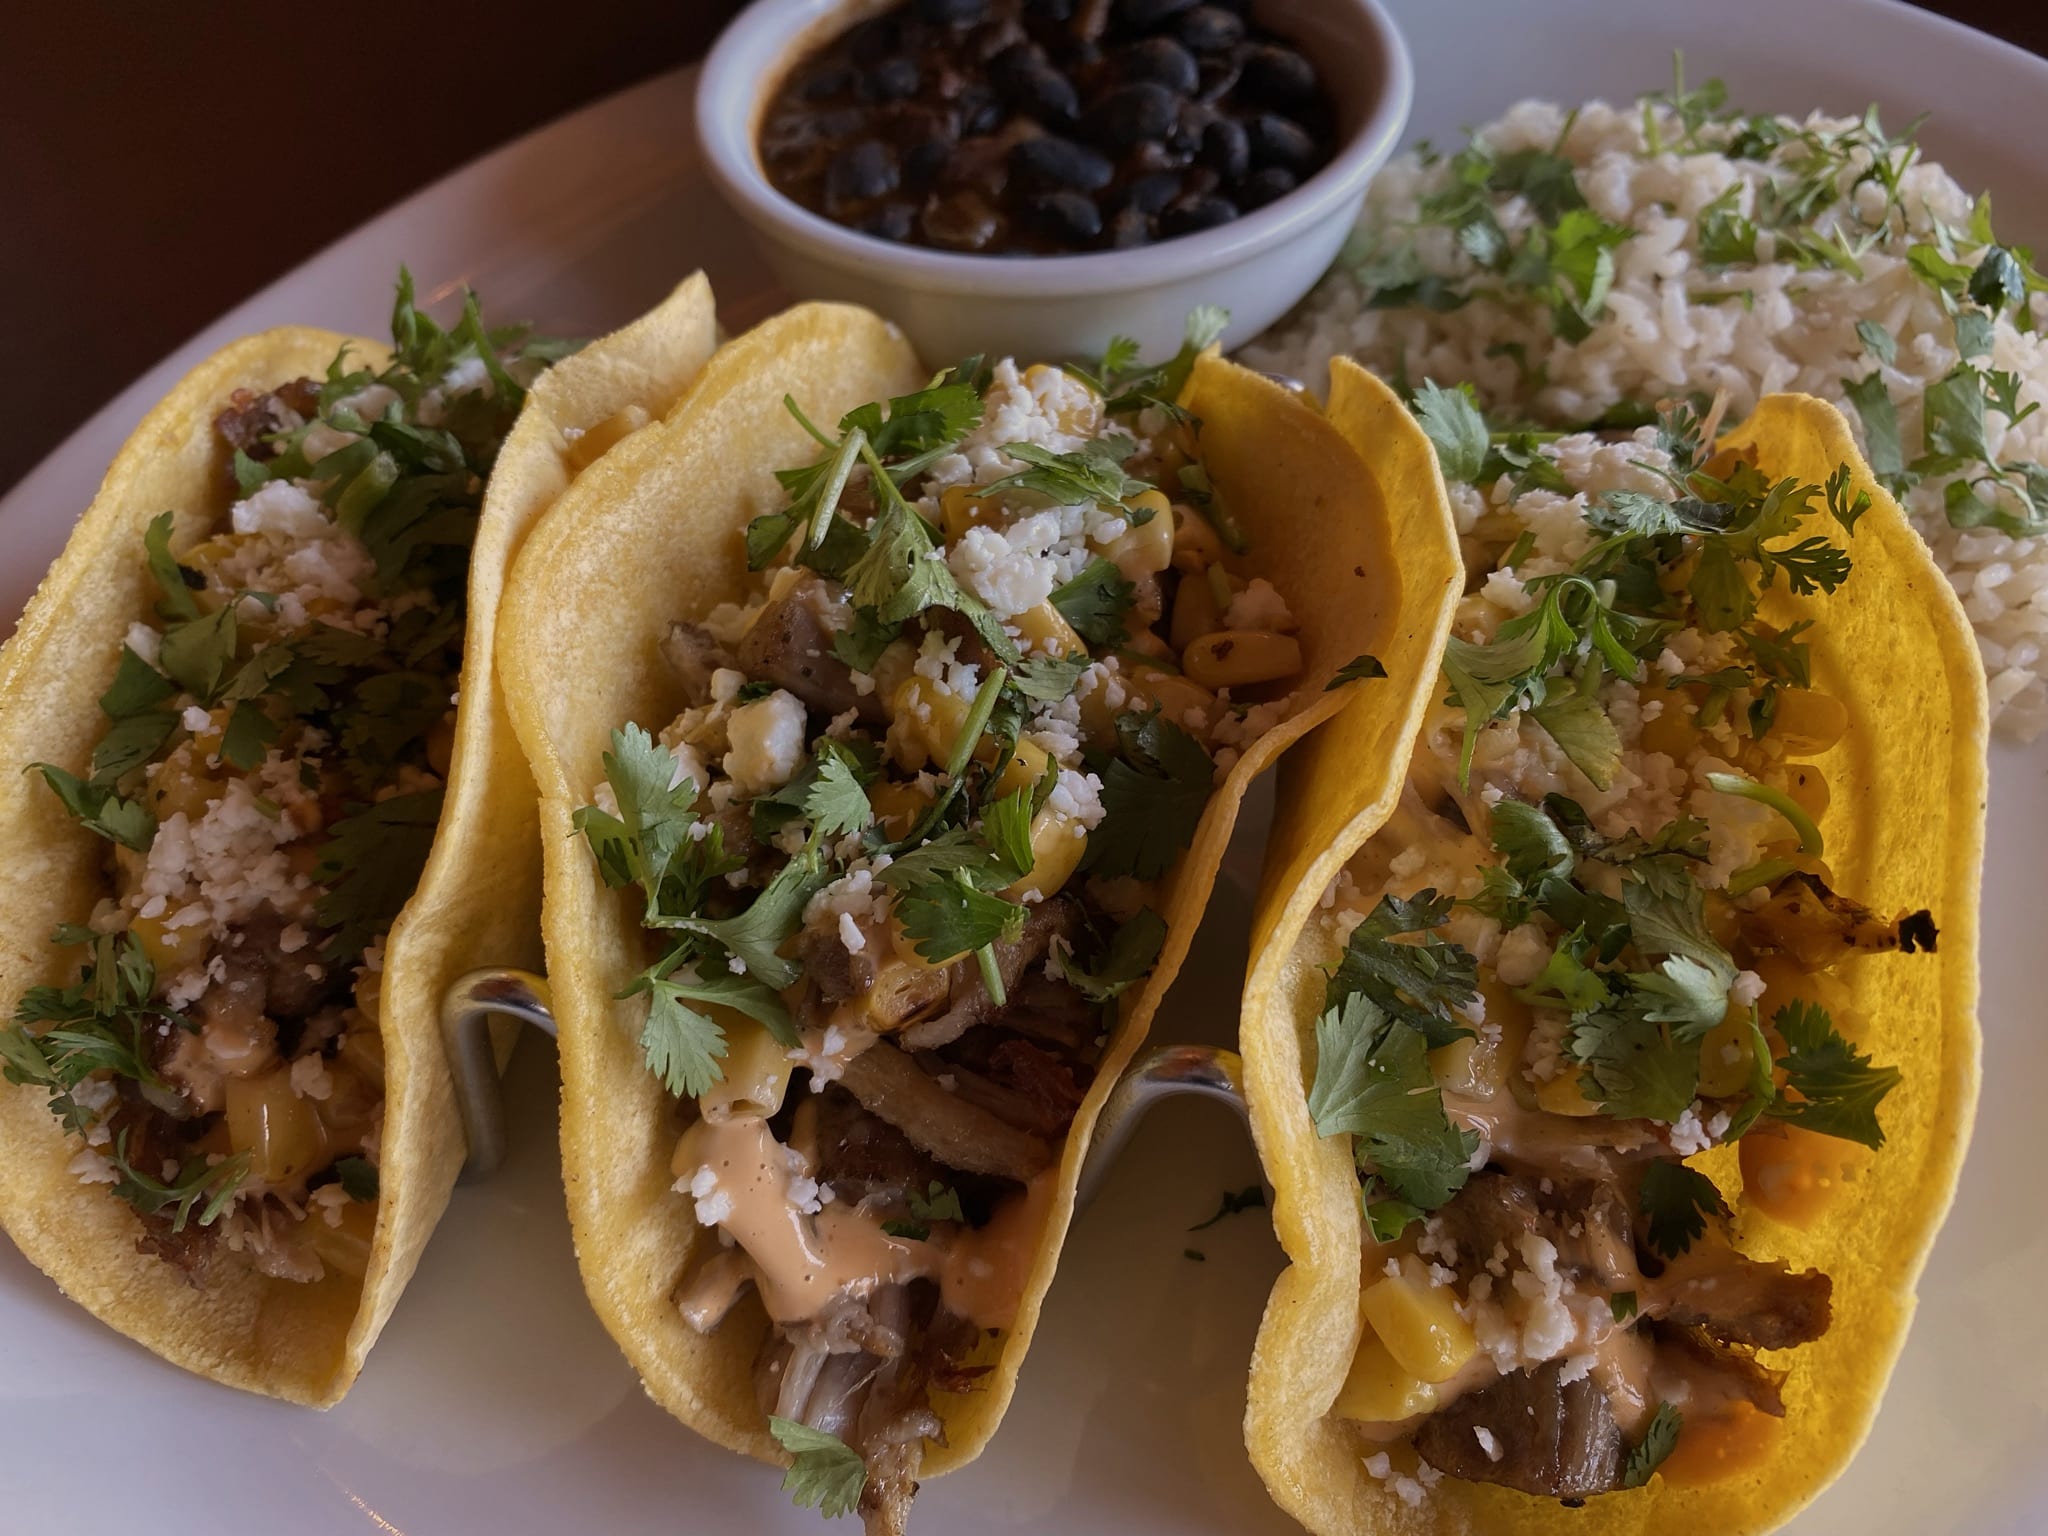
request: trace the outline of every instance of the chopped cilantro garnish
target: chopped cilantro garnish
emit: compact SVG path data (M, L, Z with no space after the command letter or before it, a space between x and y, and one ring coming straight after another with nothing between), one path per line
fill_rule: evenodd
M1187 1229L1191 1232L1206 1230L1227 1217L1249 1210L1266 1208L1267 1203L1264 1186L1255 1183L1239 1191L1224 1191L1217 1209L1209 1218Z
M1787 1046L1777 1064L1787 1072L1786 1089L1766 1111L1771 1116L1815 1132L1851 1140L1876 1150L1886 1139L1876 1113L1881 1100L1902 1080L1897 1066L1876 1067L1866 1053L1857 1050L1836 1030L1828 1013L1817 1005L1797 1000L1778 1009L1771 1022Z
M1443 1205L1466 1181L1478 1142L1476 1134L1450 1125L1428 1064L1428 1042L1420 1031L1386 1013L1366 996L1353 992L1319 1016L1316 1026L1317 1064L1308 1099L1309 1110L1320 1135L1352 1134L1356 1161L1382 1178L1402 1200L1428 1211Z
M1639 1197L1640 1208L1646 1219L1646 1241L1652 1250L1667 1259L1679 1258L1705 1231L1709 1217L1724 1216L1728 1210L1715 1183L1706 1175L1680 1162L1660 1160L1651 1162L1645 1170Z
M52 1110L70 1130L83 1134L96 1120L70 1093L91 1074L104 1070L156 1090L162 1087L143 1034L160 1020L187 1022L172 1010L151 1004L156 971L133 934L94 934L89 930L65 927L54 936L54 943L88 945L92 958L81 968L80 981L69 986L38 985L29 988L20 999L11 1025L0 1029L0 1069L8 1081L47 1089Z
M1643 1440L1630 1451L1624 1470L1623 1488L1637 1488L1644 1485L1674 1449L1684 1421L1681 1412L1669 1402L1660 1402L1645 1432Z
M1061 973L1070 984L1093 1002L1109 1002L1149 975L1167 936L1165 920L1149 907L1141 909L1120 925L1092 970L1084 968L1064 940L1054 940Z
M1164 874L1190 843L1213 794L1214 765L1204 747L1185 731L1157 712L1147 715L1126 714L1116 721L1120 752L1104 772L1102 798L1106 817L1089 838L1085 867L1104 879L1125 876L1149 881Z
M1343 957L1327 984L1326 1007L1337 1007L1349 995L1363 996L1379 1010L1414 1029L1432 1049L1472 1034L1451 1015L1468 1004L1477 996L1477 963L1469 951L1432 933L1449 919L1453 899L1425 889L1409 899L1385 895L1351 934ZM1417 933L1423 936L1416 942L1405 941Z
M836 1436L784 1417L770 1416L769 1423L772 1436L793 1458L780 1485L798 1507L816 1508L827 1518L838 1518L856 1509L866 1482L866 1466L859 1454Z
M351 959L387 930L412 893L429 856L442 809L443 792L439 787L384 799L335 823L321 853L314 875L324 888L315 909L319 923L332 931L321 952L331 963Z
M1123 578L1118 566L1099 555L1070 580L1053 590L1048 600L1090 647L1101 648L1121 644L1126 638L1124 618L1132 604L1134 585Z
M378 1168L365 1158L358 1156L348 1156L336 1161L334 1168L342 1189L352 1200L370 1202L379 1198L380 1184Z
M1332 691L1351 682L1386 678L1388 674L1384 665L1378 658L1369 654L1361 654L1339 668L1325 686L1325 691Z
M192 1150L174 1175L160 1179L134 1168L127 1158L128 1131L120 1130L109 1158L118 1175L112 1192L146 1216L170 1211L172 1233L182 1232L198 1206L197 1225L209 1227L224 1213L249 1171L250 1154L245 1151L212 1163L207 1154Z

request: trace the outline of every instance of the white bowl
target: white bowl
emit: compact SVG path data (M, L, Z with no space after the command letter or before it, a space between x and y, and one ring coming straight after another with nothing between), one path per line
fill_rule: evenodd
M893 0L757 0L728 27L703 66L696 99L698 129L713 177L733 207L758 235L765 256L783 285L799 297L860 302L900 324L925 359L942 361L985 351L1037 357L1092 356L1114 335L1133 336L1151 358L1177 347L1188 312L1199 304L1220 304L1232 314L1224 345L1235 346L1266 328L1300 298L1333 261L1358 215L1369 179L1392 152L1410 112L1414 80L1406 43L1376 0L1259 0L1255 18L1314 59L1337 108L1340 148L1332 162L1292 192L1219 228L1125 251L1045 257L958 254L892 242L850 230L804 208L771 186L757 153L758 127L774 91L793 62Z

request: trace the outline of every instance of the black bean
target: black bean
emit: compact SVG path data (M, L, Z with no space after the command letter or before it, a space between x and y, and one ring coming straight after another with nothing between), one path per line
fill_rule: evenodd
M878 140L866 139L849 146L833 159L825 178L826 212L836 214L850 205L887 195L897 187L899 178L898 165L890 146Z
M902 202L892 202L884 205L859 225L865 232L893 242L905 242L911 239L915 229L918 210L915 205Z
M939 137L929 138L909 149L902 157L901 183L912 190L921 190L930 185L944 167L951 155L953 146L949 140Z
M1239 217L1239 208L1229 200L1221 197L1210 196L1182 200L1163 210L1158 221L1161 235L1170 238L1191 234L1221 226Z
M1277 166L1299 171L1313 164L1319 155L1315 140L1300 126L1287 119L1271 113L1262 113L1251 119L1247 127L1252 162L1258 167Z
M816 71L804 83L799 93L805 101L820 101L843 94L857 86L857 73L851 65L841 62Z
M1004 102L1015 112L1037 119L1043 126L1064 127L1071 125L1079 114L1079 101L1073 82L1044 60L1032 44L1017 44L991 60L990 73Z
M965 137L992 133L1000 126L1003 119L1002 107L994 94L978 83L965 86L956 99L955 106L959 116L959 131Z
M1211 122L1204 130L1199 152L1200 162L1214 169L1226 181L1240 180L1250 167L1250 150L1248 137L1243 126L1235 120L1220 118Z
M1294 190L1299 183L1295 173L1278 165L1266 167L1254 173L1240 185L1239 200L1246 210L1259 208Z
M1180 99L1163 87L1151 82L1119 87L1100 98L1088 109L1083 122L1083 132L1095 142L1116 150L1126 150L1147 139L1163 139L1174 129L1179 113Z
M1195 90L1199 82L1199 71L1195 59L1182 45L1168 37L1151 37L1130 45L1116 55L1116 67L1121 78L1127 82L1153 82L1178 95L1185 95Z
M1183 184L1181 176L1171 170L1148 174L1137 178L1124 189L1123 204L1148 216L1157 213L1181 195Z
M1051 23L1062 23L1071 19L1077 0L1024 0L1023 11L1024 18L1029 21Z
M1109 243L1113 249L1128 249L1150 243L1152 236L1150 218L1137 209L1127 207L1119 212L1111 221Z
M1085 146L1054 135L1046 135L1019 142L1010 151L1008 164L1011 172L1021 182L1043 189L1094 192L1107 185L1115 173L1109 160Z
M988 10L988 0L915 0L914 13L920 20L936 25L966 26L982 21Z
M1235 46L1245 35L1245 24L1241 17L1216 5L1204 4L1186 13L1178 23L1178 38L1188 48L1201 53L1218 52Z
M1051 192L1034 195L1024 200L1023 211L1027 221L1041 233L1058 240L1076 244L1093 242L1101 233L1102 224L1100 211L1092 200L1075 192Z
M1260 45L1249 50L1244 57L1240 78L1240 88L1249 99L1265 104L1286 107L1313 99L1318 91L1315 69L1304 56L1292 49L1271 45Z
M1113 16L1120 30L1134 34L1150 33L1173 17L1191 8L1196 0L1116 0L1113 10Z
M866 99L880 103L902 100L916 95L920 84L920 75L916 61L906 56L899 55L884 61L867 72L861 79L861 93Z
M870 70L901 47L901 30L899 17L893 13L884 13L854 27L845 36L843 42L855 65Z

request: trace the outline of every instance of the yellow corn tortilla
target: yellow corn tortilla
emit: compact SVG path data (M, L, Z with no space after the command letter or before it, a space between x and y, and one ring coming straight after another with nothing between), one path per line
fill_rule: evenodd
M681 1121L637 1045L647 1003L615 996L646 963L637 900L606 889L570 818L595 792L612 731L630 720L658 730L684 703L658 647L670 624L744 595L743 529L751 517L784 504L773 470L812 458L816 445L781 405L791 395L816 422L922 386L929 376L896 329L858 307L815 304L792 309L721 349L668 422L625 443L568 491L533 536L509 586L499 655L514 724L539 782L546 876L543 928L561 1042L563 1166L578 1258L592 1303L657 1402L712 1441L768 1461L783 1460L756 1399L752 1365L770 1322L751 1293L714 1333L689 1329L670 1298L702 1246L718 1243L674 1192L670 1163ZM979 1454L1007 1407L1060 1251L1092 1126L1110 1089L1139 1046L1198 924L1246 787L1289 743L1365 695L1405 721L1434 679L1436 641L1422 644L1409 628L1411 607L1437 604L1456 567L1455 542L1438 480L1397 484L1368 468L1309 402L1210 353L1198 361L1183 401L1202 421L1203 464L1252 544L1243 569L1274 582L1300 622L1306 707L1234 764L1160 897L1169 935L1149 984L1124 999L1122 1024L1068 1137L1049 1214L1016 1317L982 1391L938 1399L947 1444L928 1449L924 1475L947 1472ZM1362 651L1380 654L1397 676L1324 692L1324 683ZM1430 450L1404 412L1390 427L1406 452ZM1427 499L1426 514L1395 514L1390 501L1407 493Z
M1578 1510L1495 1486L1445 1479L1412 1510L1362 1468L1374 1447L1329 1410L1360 1342L1361 1210L1348 1138L1319 1138L1305 1106L1326 967L1337 955L1283 871L1306 866L1310 883L1331 880L1386 816L1340 754L1305 748L1282 767L1282 802L1370 806L1346 840L1319 849L1274 842L1260 907L1266 947L1255 951L1242 1031L1253 1126L1276 1195L1275 1224L1291 1264L1275 1285L1257 1340L1250 1380L1245 1434L1254 1462L1278 1504L1313 1532L1402 1536L1513 1531L1531 1536L1634 1536L1691 1531L1743 1536L1778 1528L1838 1476L1866 1435L1911 1320L1916 1279L1950 1202L1969 1134L1978 1085L1977 920L1985 795L1986 710L1982 672L1964 613L1921 540L1863 463L1837 410L1808 396L1773 395L1720 446L1750 453L1767 476L1821 483L1844 462L1872 504L1847 542L1855 572L1834 597L1794 598L1780 582L1761 610L1774 625L1812 616L1815 686L1845 701L1852 722L1843 743L1815 760L1834 791L1822 824L1836 887L1883 912L1929 906L1940 929L1936 954L1872 956L1843 969L1863 1047L1906 1074L1884 1105L1885 1142L1867 1196L1843 1199L1806 1230L1778 1224L1735 1200L1737 1241L1750 1254L1823 1269L1835 1279L1833 1326L1821 1340L1772 1357L1787 1367L1785 1427L1766 1463L1719 1483L1682 1489L1656 1477L1646 1488L1599 1496ZM1740 1185L1732 1147L1703 1163L1727 1193Z
M712 296L700 274L636 324L555 365L537 381L497 460L474 544L455 748L434 853L387 941L379 1015L387 1065L379 1213L370 1264L363 1280L335 1273L312 1285L278 1280L233 1265L198 1290L173 1266L135 1251L139 1219L103 1186L85 1186L66 1170L75 1148L34 1087L0 1083L0 1227L67 1294L112 1327L175 1363L225 1384L322 1407L345 1393L413 1270L454 1184L465 1149L437 1034L439 997L456 975L481 965L532 963L538 952L539 861L531 785L510 735L491 662L498 595L517 547L569 480L566 429L582 431L635 404L656 414L670 405L713 348ZM387 348L319 330L285 327L234 343L196 367L142 420L0 655L0 845L11 851L10 877L0 889L0 1018L31 984L62 981L68 958L48 941L57 923L81 921L106 888L103 841L74 824L27 764L46 760L82 772L104 724L96 702L114 675L126 626L151 615L156 592L142 555L144 529L164 509L177 512L172 548L186 548L223 516L230 500L227 453L211 425L237 388L262 392L301 376L320 377L343 344L360 364L383 366Z

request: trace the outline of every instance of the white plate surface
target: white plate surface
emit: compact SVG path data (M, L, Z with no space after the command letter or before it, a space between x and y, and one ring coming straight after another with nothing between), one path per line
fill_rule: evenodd
M497 1181L461 1191L354 1394L326 1415L261 1401L187 1378L74 1309L9 1245L0 1254L0 1533L133 1528L171 1533L762 1532L812 1533L816 1517L788 1509L770 1471L705 1447L649 1404L583 1302L570 1251L553 1144L554 1059L540 1041L525 1046L510 1076L516 1150ZM981 1461L920 1495L918 1525L927 1532L1285 1532L1245 1462L1239 1439L1245 1360L1279 1253L1256 1214L1189 1236L1185 1229L1258 1174L1246 1137L1213 1106L1173 1105L1149 1122L1074 1233L1009 1421ZM692 75L684 71L628 92L509 146L400 205L225 316L99 412L0 503L0 614L18 611L133 422L183 369L230 337L288 321L375 332L401 259L432 294L474 283L499 318L530 316L554 332L596 333L642 309L691 267L707 268L733 327L776 307L746 237L709 190L689 128ZM2048 747L1995 749L1984 931L1985 1092L1957 1206L1923 1281L1920 1317L1870 1444L1843 1480L1791 1528L1800 1536L1943 1531L2011 1536L2048 1530L2048 1243L2038 1171L2048 1163L2048 1042L2031 968L2048 864ZM1684 47L1692 78L1721 73L1745 106L1799 111L1880 103L1893 123L1931 110L1923 142L1969 186L1992 189L2007 239L2048 236L2048 173L2034 156L2048 113L2048 65L1934 17L1874 0L1719 0L1714 4L1582 0L1394 0L1417 59L1416 136L1445 141L1523 96L1622 98L1666 80L1672 48ZM1192 969L1167 1002L1161 1038L1228 1039L1262 814L1238 840Z

